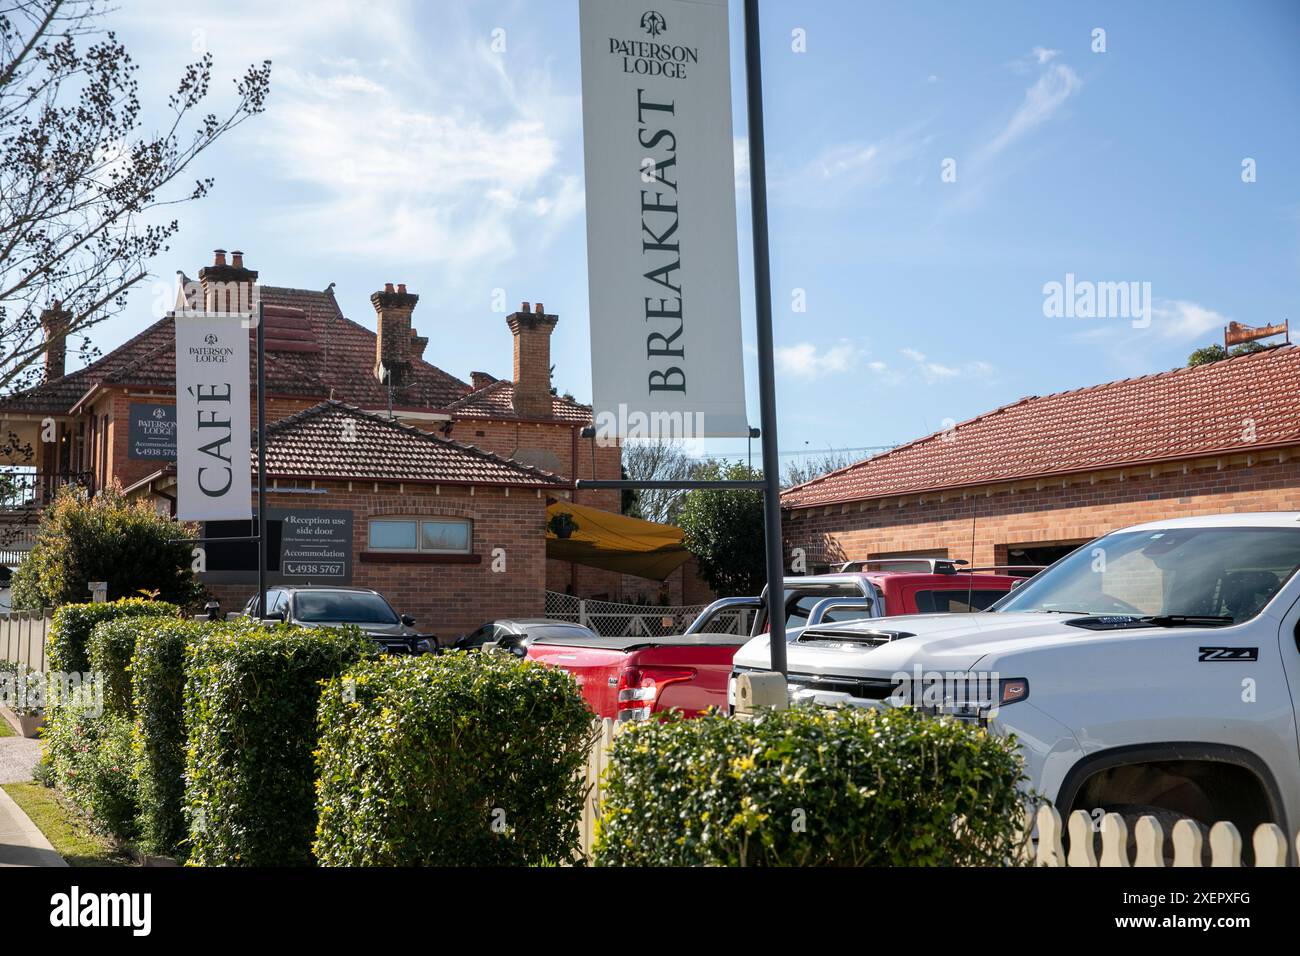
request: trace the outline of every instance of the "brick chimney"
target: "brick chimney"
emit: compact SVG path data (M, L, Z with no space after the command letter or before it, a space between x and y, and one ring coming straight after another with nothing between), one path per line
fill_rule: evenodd
M420 296L407 292L405 284L386 283L384 290L372 294L371 301L377 313L377 325L375 375L379 379L381 363L391 376L390 382L395 388L408 382L413 358L420 357L428 340L415 335L411 325L411 316Z
M534 311L529 312L529 302L524 302L520 311L507 317L507 322L514 337L514 409L517 414L530 418L546 418L551 416L550 369L550 338L558 319L558 315L546 314L542 303L537 303Z
M64 377L66 370L66 336L72 317L70 313L62 309L61 301L55 300L50 308L43 311L39 317L46 345L45 350L45 375L47 381Z
M225 249L216 249L214 253L213 265L199 269L199 280L202 288L203 310L209 312L244 314L251 312L257 307L253 292L259 272L244 267L242 251L231 252L231 262L227 262Z

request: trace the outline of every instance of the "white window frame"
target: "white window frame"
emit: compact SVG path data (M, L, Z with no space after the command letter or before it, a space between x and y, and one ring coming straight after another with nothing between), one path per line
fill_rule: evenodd
M472 554L474 543L474 523L472 519L452 516L414 516L395 515L391 516L375 516L367 519L367 551L400 554L425 554L458 555ZM415 548L384 547L373 544L371 536L371 526L377 522L394 522L413 523L415 527ZM424 546L424 524L455 524L464 525L467 529L467 543L464 549L437 549Z

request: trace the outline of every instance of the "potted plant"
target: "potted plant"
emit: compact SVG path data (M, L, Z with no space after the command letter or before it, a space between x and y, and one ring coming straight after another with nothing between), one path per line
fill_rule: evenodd
M578 529L578 525L571 514L566 512L558 512L549 519L547 527L558 539L567 539L571 537L572 533Z

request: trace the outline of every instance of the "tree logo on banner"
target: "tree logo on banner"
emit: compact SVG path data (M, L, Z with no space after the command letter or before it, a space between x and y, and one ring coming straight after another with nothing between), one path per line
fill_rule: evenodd
M639 24L650 36L655 37L667 29L666 19L659 12L651 10L644 13Z

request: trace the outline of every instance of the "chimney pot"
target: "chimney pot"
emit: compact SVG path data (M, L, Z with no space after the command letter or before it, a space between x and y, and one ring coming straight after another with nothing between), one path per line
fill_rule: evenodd
M235 250L231 252L233 268L243 268L243 256L242 251Z
M63 310L61 300L55 300L50 308L41 312L40 319L46 345L45 365L46 381L64 377L66 365L66 337L71 318L71 314Z
M216 249L214 252L214 266L222 266L226 265L226 250L222 249Z
M399 387L407 383L413 360L421 358L428 339L417 334L412 327L411 316L419 297L407 291L404 284L395 288L394 283L387 282L382 292L373 293L371 300L377 314L376 357L376 373L381 366L389 372L391 385Z
M531 312L531 307L529 301L523 301L521 305L521 312L526 313Z
M397 283L397 292L401 294L407 294L407 289L405 283Z
M545 314L543 304L538 302L536 312L532 311L528 302L524 302L522 310L506 318L514 340L514 380L513 401L514 411L523 417L535 419L549 418L552 413L550 377L550 338L557 321L557 316Z

